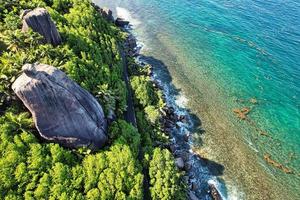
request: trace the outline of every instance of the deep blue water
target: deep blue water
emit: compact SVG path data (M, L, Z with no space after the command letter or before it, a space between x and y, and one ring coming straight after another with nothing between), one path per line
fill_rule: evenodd
M191 110L199 110L200 116L208 112L217 111L220 106L224 112L221 117L232 127L238 127L241 138L255 149L258 158L272 173L293 186L299 186L300 166L300 15L300 2L296 0L191 0L129 0L103 1L99 0L98 4L113 7L119 6L128 9L135 19L134 23L137 34L146 45L145 53L156 56L167 64L180 76L185 77L182 85L188 85L195 90L186 90L185 96L192 101L200 101L199 107L191 106ZM293 171L294 175L287 175L263 162L263 157L267 153L277 162L282 164ZM238 120L232 110L246 107L252 109L244 122Z

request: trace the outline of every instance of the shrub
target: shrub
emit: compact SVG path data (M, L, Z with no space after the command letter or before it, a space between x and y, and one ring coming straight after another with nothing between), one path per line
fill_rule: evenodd
M182 199L186 199L185 193L181 185L180 174L176 168L172 154L166 149L155 148L153 152L153 156L150 162L149 174L150 176L150 186L151 184L150 190L152 199L157 200L155 199L169 200L178 199L178 200Z

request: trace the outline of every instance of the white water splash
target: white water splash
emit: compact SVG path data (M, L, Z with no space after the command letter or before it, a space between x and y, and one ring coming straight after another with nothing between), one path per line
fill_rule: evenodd
M132 26L135 27L141 24L141 22L137 19L132 16L129 10L126 9L121 7L116 7L117 17L119 17L125 19L127 21L129 21Z
M188 102L188 100L186 96L182 94L180 96L179 94L176 98L175 102L179 107L184 108L187 106Z

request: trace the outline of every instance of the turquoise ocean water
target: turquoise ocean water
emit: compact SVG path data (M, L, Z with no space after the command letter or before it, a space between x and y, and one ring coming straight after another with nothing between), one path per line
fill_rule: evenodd
M226 0L117 0L113 1L95 0L96 4L108 6L113 9L114 13L121 13L131 20L137 38L144 44L143 53L161 61L168 67L174 83L182 92L181 98L188 102L186 106L200 118L203 126L207 131L202 137L203 143L200 148L210 158L225 166L225 170L223 179L230 193L238 199L269 199L280 198L276 194L268 196L272 192L280 190L285 194L291 194L286 199L300 198L300 76L300 2L296 0L242 0L236 1ZM233 110L244 108L251 109L246 120L239 120ZM284 173L288 169L291 174ZM270 185L276 185L272 190Z

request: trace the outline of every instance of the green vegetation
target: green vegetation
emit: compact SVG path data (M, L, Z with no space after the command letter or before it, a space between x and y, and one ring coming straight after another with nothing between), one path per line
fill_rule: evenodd
M157 148L161 143L167 142L168 138L164 133L160 124L160 110L164 105L161 92L155 89L148 75L149 69L140 67L132 62L130 67L131 79L131 85L134 92L137 123L137 129L121 119L127 106L126 97L127 93L125 84L122 79L123 67L119 49L127 34L110 23L104 20L88 0L8 0L0 2L0 159L0 199L103 199L143 199L143 179L142 168L149 170L152 199L167 199L181 197L185 195L181 185L180 175L174 164L173 158L169 150ZM106 148L97 152L91 152L87 149L70 150L53 143L46 143L39 138L31 117L24 106L18 101L11 88L12 84L21 72L21 67L26 63L36 62L47 64L60 68L70 77L98 98L106 114L111 110L117 114L118 120L112 123L109 128L109 137L110 141ZM42 7L47 9L55 23L64 43L55 47L45 43L40 35L31 31L25 33L21 32L22 23L19 17L22 10L35 8Z
M155 199L170 200L175 199L182 200L180 199L186 199L186 197L183 190L185 188L177 183L180 183L180 174L177 172L173 157L169 151L165 149L161 150L160 148L156 148L153 153L153 157L150 163L150 167L149 172L151 180L151 187L150 189L152 198Z
M89 1L74 0L62 1L57 0L51 1L39 1L13 1L11 4L5 3L0 7L8 7L3 13L9 12L0 20L3 35L0 38L8 47L8 51L4 52L0 59L0 63L3 67L0 70L0 95L2 104L13 95L11 88L12 83L18 75L23 64L37 62L52 65L60 68L83 87L95 95L99 93L99 88L103 89L98 95L106 113L109 109L115 110L120 116L126 108L126 88L122 76L122 64L117 46L122 39L122 34L114 25L105 21L91 5ZM54 47L48 44L44 44L40 35L32 32L26 33L21 33L21 21L18 17L22 9L34 8L38 6L46 7L52 18L55 22L62 37L64 42L61 46ZM107 96L109 96L111 101L107 101Z
M141 142L143 147L144 157L144 168L148 171L150 179L150 191L152 199L159 199L168 200L177 199L179 200L186 199L185 185L182 179L182 175L175 166L174 158L168 149L161 149L161 147L155 147L168 142L168 137L164 132L160 119L163 114L160 111L165 105L164 101L162 97L162 92L154 87L149 75L150 68L147 66L142 67L135 63L129 58L128 60L129 70L131 74L131 86L135 95L135 104L138 130L141 134Z
M7 200L24 198L29 199L128 199L142 199L142 186L143 176L141 173L141 168L137 160L137 148L139 144L139 135L135 128L123 121L114 122L111 130L119 132L114 142L109 149L98 153L85 155L70 151L61 147L57 144L50 144L40 143L34 135L33 124L27 113L21 113L17 115L11 112L7 112L0 120L1 141L0 146L1 155L0 160L0 197Z

